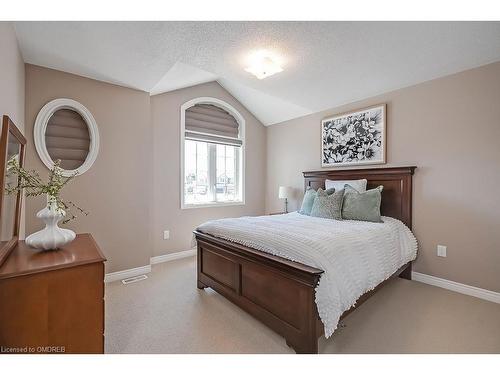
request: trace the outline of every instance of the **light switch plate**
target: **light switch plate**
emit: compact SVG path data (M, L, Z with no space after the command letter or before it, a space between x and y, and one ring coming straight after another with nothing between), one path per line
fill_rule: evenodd
M446 257L447 255L447 247L442 245L438 245L437 248L437 256L442 257Z
M167 230L165 230L163 234L163 238L164 240L168 240L170 236L169 231Z

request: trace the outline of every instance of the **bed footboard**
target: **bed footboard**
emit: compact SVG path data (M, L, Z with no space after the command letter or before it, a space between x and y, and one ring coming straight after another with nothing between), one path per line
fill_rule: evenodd
M197 287L201 289L210 287L268 326L286 339L286 343L298 353L318 353L318 338L322 333L322 325L319 320L315 302L315 288L323 271L318 269L294 262L204 234L199 232L195 232L197 243Z

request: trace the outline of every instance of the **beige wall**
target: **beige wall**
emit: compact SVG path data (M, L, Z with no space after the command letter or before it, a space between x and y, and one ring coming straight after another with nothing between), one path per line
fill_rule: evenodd
M388 155L388 166L405 165L418 165L414 180L413 229L420 244L419 255L415 267L416 271L499 292L500 288L500 200L498 195L500 183L500 63L496 63L435 80L269 127L267 134L267 176L266 211L275 211L282 208L282 202L277 199L278 185L294 186L297 196L291 203L291 208L296 209L300 202L303 186L302 171L321 169L320 158L320 120L326 116L378 103L387 103ZM435 253L437 244L448 245L448 258L438 258Z
M147 93L101 82L66 73L26 64L26 133L28 141L27 156L27 166L42 172L45 177L48 171L37 156L33 141L33 126L38 111L49 101L58 98L70 98L78 101L88 108L95 118L99 128L100 138L100 150L96 161L90 170L78 177L68 185L63 192L63 197L77 202L91 212L88 217L81 217L67 226L78 232L89 232L93 234L108 259L105 271L110 272L147 265L151 254L151 220L150 209L152 190L152 130L150 124L150 97ZM43 207L45 197L39 199L29 198L26 203L26 230L30 233L41 228L41 222L33 216Z
M246 215L258 215L264 213L266 164L266 128L234 98L216 82L211 82L151 97L151 115L154 132L154 193L152 198L153 220L153 256L190 249L193 229L198 225L207 220L227 217L236 217ZM246 173L245 184L246 202L244 206L213 207L209 208L180 209L180 110L182 104L192 99L204 96L209 96L225 101L237 109L245 117L246 127ZM170 240L163 240L163 230L170 230Z
M0 64L0 115L6 114L13 120L17 127L23 131L24 127L24 112L25 90L25 78L24 63L18 47L17 39L11 22L0 22L0 49L1 53Z
M0 22L0 49L1 53L0 64L0 116L8 115L24 135L25 112L24 114L25 98L25 65L19 49L16 35L13 27L10 22ZM25 230L25 212L22 208L20 230L20 238L24 238Z

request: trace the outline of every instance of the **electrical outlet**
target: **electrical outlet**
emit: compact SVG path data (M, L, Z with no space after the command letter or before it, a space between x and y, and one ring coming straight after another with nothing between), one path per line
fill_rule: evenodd
M437 248L437 256L442 257L446 257L447 255L447 247L442 245L438 245Z
M163 234L163 238L164 240L168 240L170 236L170 234L168 230L165 230Z

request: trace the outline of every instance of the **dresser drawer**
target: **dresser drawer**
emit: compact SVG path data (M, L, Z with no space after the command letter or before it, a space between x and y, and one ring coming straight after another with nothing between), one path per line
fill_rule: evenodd
M0 346L19 348L27 347L38 352L45 350L70 353L102 353L104 349L103 337L104 329L104 283L104 271L102 262L65 269L0 280Z
M88 235L78 235L74 242L59 250L43 252L28 248L22 240L0 269L0 345L5 352L38 353L104 353L104 258L92 237Z

